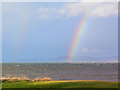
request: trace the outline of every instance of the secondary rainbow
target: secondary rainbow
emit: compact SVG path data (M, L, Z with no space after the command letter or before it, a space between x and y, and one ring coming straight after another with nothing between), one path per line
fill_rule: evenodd
M83 16L83 17L80 21L77 28L72 41L69 52L67 61L70 62L74 61L73 60L72 58L73 58L77 52L80 40L83 32L85 28L86 24L87 15Z

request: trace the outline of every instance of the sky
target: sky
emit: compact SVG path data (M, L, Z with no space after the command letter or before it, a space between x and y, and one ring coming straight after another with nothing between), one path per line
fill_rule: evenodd
M3 27L2 36L2 58L3 62L36 62L36 60L35 59L39 60L37 62L62 62L66 61L63 59L56 61L58 59L50 59L48 58L68 57L71 48L71 44L73 44L73 41L72 41L74 37L78 27L80 27L79 24L82 20L83 17L86 16L85 22L83 23L85 26L82 30L82 32L79 38L79 44L76 48L76 52L74 56L75 57L85 56L94 57L106 57L117 56L118 50L118 20L117 3L103 3L105 2L99 3L66 3L51 2L49 3L45 2L33 3L25 2L15 3L11 2L9 3L3 3L2 10L2 29Z

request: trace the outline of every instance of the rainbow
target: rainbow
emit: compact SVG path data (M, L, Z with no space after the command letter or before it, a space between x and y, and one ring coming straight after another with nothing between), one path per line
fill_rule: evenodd
M72 58L74 57L78 49L79 43L83 32L85 28L86 24L87 15L84 15L82 19L81 19L79 23L76 31L73 38L72 42L70 46L70 50L69 51L67 60L68 62L72 62L74 60Z
M28 32L28 30L29 18L28 20L29 15L25 14L27 15L23 16L25 15L21 16L21 19L19 23L20 23L19 26L19 27L16 33L16 47L15 48L16 52L20 52L22 50L23 46L24 45L20 43L24 43L25 40Z

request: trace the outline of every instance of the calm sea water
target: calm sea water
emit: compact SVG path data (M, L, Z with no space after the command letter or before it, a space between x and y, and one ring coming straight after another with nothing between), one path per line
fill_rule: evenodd
M2 72L3 76L20 76L24 75L32 79L36 78L37 77L41 77L48 76L52 78L54 80L101 80L114 81L118 81L118 64L112 63L105 63L107 64L103 63L99 64L98 63L94 64L87 63L79 64L61 63L5 63L3 64L2 65Z

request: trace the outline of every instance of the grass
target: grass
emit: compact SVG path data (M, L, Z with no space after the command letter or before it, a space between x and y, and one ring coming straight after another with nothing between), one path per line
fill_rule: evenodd
M67 81L35 81L37 82L33 81L35 82L27 81L15 81L11 82L5 81L7 82L2 82L2 88L118 88L118 82L103 81L99 81L85 80L69 80Z

